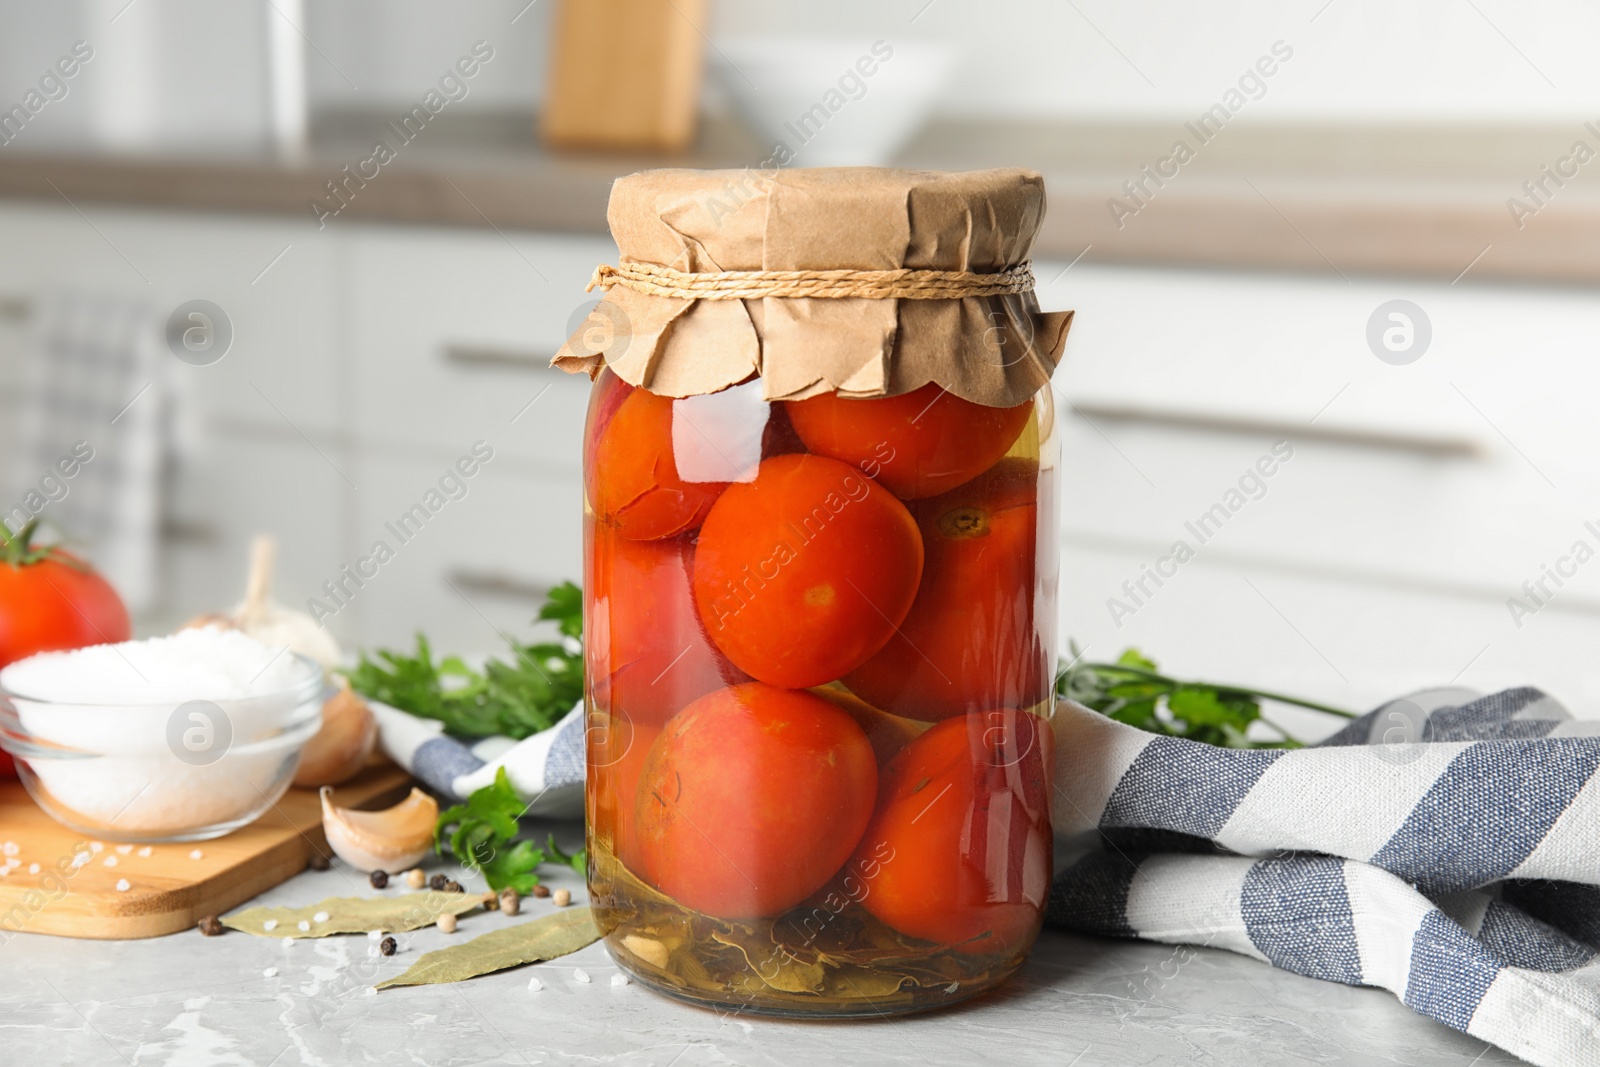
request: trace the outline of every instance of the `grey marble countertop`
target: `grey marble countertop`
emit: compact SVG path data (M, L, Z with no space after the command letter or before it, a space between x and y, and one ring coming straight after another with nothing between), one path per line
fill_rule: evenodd
M268 1065L421 1064L612 1064L683 1067L698 1064L925 1064L998 1062L1006 1067L1174 1064L1405 1064L1420 1067L1480 1067L1518 1063L1512 1056L1413 1014L1386 992L1340 986L1291 975L1228 952L1045 934L1025 969L999 992L950 1010L883 1021L791 1022L720 1014L667 1001L637 984L613 985L618 970L599 944L559 960L454 984L367 992L373 982L400 973L424 951L516 921L496 913L475 913L451 936L431 929L399 937L402 949L390 959L369 955L374 943L359 935L284 943L234 932L213 939L191 932L148 941L104 942L19 934L0 944L0 1064ZM327 872L305 872L254 903L299 906L333 896L371 893L360 875L337 864ZM580 878L562 870L546 881L584 899ZM524 916L549 910L549 901L529 900ZM534 974L544 988L529 991Z

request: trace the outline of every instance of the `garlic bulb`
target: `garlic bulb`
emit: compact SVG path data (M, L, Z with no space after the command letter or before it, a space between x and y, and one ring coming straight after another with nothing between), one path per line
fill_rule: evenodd
M324 830L329 845L342 860L364 872L377 870L398 871L413 867L424 858L432 844L433 831L439 812L437 801L416 787L406 799L390 809L369 812L336 807L331 801L332 789L324 786L321 791Z
M323 705L323 724L303 749L293 784L300 787L316 787L339 784L355 776L363 768L374 749L378 736L377 720L366 703L342 678L339 691Z
M185 629L210 625L221 625L236 628L273 647L286 647L315 661L327 672L338 667L342 652L334 637L309 614L288 607L269 599L276 553L276 541L269 536L257 536L252 545L251 562L244 601L230 614L211 613L199 616L185 624Z

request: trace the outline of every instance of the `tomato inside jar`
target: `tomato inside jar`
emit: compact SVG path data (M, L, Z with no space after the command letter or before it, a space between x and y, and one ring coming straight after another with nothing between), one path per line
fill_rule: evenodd
M731 172L655 171L620 179L609 214L622 261L594 273L606 297L557 355L555 365L593 377L584 457L588 875L594 914L612 958L642 985L681 1000L722 1009L799 1017L871 1017L943 1006L992 991L1020 967L1040 931L1052 874L1053 676L1056 642L1058 452L1050 382L1072 315L1039 311L1026 258L1043 209L1042 179L1026 170L961 173L796 169L769 183Z
M588 447L594 457L625 441L631 451L592 463L588 472L586 618L590 731L589 838L593 900L613 956L638 979L686 1000L784 1014L849 1016L936 1006L992 989L1019 965L1040 929L1050 876L1049 783L1053 750L1047 721L1054 631L1054 451L1048 390L1001 415L951 402L940 436L1006 435L957 473L941 449L813 450L797 404L745 401L746 424L723 436L687 402L625 387L606 369L595 382ZM903 406L829 397L857 438L903 439ZM678 463L673 443L692 436L718 461Z

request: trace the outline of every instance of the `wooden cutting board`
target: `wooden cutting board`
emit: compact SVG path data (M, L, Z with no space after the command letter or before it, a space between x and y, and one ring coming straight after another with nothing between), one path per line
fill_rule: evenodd
M314 790L292 789L255 823L220 838L206 842L152 845L147 855L140 855L143 846L105 842L89 863L73 870L69 863L88 837L55 822L33 803L19 781L0 781L0 845L14 842L20 865L0 880L0 945L18 931L91 939L135 939L155 937L193 928L201 917L222 913L293 877L308 865L312 848L331 855L322 828L319 794ZM380 807L404 795L412 780L407 772L386 760L370 765L355 778L335 790L335 802L346 807ZM63 860L71 875L49 877ZM118 880L126 880L128 889L117 890Z

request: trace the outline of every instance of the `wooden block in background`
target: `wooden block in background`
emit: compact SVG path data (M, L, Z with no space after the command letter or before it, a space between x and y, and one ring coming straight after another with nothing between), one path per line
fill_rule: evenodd
M555 14L549 77L541 119L541 137L551 146L674 151L687 147L694 137L704 62L706 0L560 0Z

